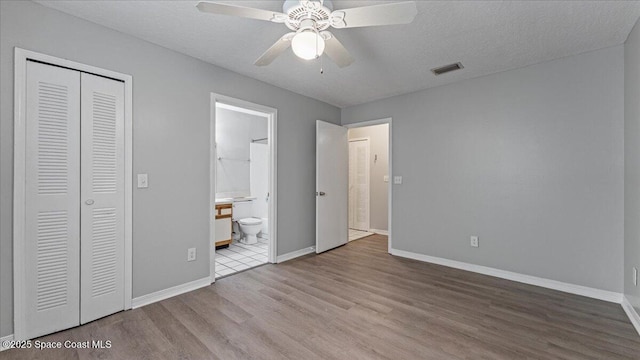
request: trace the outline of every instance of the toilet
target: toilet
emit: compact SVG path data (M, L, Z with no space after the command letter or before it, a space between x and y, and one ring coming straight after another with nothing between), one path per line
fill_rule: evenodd
M246 218L238 220L241 230L244 235L240 241L245 244L257 244L257 234L261 231L262 225L262 220L257 218Z
M233 220L237 222L242 233L241 243L248 244L257 244L257 234L262 230L262 219L251 217L253 209L253 199L248 198L246 199L234 201L233 208Z

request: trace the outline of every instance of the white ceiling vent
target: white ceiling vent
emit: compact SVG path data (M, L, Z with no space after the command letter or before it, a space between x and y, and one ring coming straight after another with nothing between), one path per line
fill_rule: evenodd
M431 70L436 76L439 75L450 72L462 69L464 68L462 64L459 62L451 64L432 69Z

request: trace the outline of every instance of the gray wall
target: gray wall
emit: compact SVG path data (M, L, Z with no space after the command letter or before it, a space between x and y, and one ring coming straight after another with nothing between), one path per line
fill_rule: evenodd
M12 333L12 190L13 172L13 47L16 46L128 74L133 75L134 173L148 173L150 188L134 190L133 293L135 297L208 276L209 110L210 93L214 92L273 107L278 109L278 186L279 242L277 251L281 254L314 245L315 222L315 119L338 123L340 116L339 108L260 82L112 30L30 2L0 1L0 144L0 337ZM186 263L186 250L190 247L197 247L198 261Z
M634 27L625 44L625 162L624 195L625 199L624 248L625 255L624 262L624 291L627 298L640 314L640 286L634 286L632 280L632 270L635 266L640 272L640 19Z
M217 157L221 157L221 160L216 160L216 197L228 197L247 196L251 195L250 186L250 162L241 160L250 159L250 146L252 139L259 139L268 137L268 121L266 117L244 113L222 108L216 108L216 129Z
M393 248L466 262L621 293L623 286L623 112L623 46L605 49L348 108L342 110L342 124L389 117L393 118L392 134L394 175L403 175L404 183L393 188ZM469 235L479 235L480 248L469 247Z
M379 125L361 127L349 129L348 135L349 139L360 138L369 138L370 156L370 228L378 230L388 230L388 182L384 182L384 176L388 175L388 145L389 141L388 130L388 124L381 124ZM377 154L377 161L374 159Z

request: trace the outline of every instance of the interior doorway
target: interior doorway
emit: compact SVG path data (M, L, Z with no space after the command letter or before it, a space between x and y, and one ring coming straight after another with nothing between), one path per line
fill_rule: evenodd
M369 236L375 233L388 235L389 195L388 191L389 175L389 124L385 123L351 128L348 130L349 154L349 241L355 240Z
M277 247L276 210L276 121L277 113L276 109L212 93L211 103L210 196L210 274L212 283L216 279L276 260Z
M349 146L350 131L353 140L368 137L360 132L370 130L375 125L383 125L387 135L379 136L384 148L369 152L369 162L365 160L361 164L369 163L369 172L362 169L352 169L351 178L357 177L358 173L382 180L376 195L365 198L366 190L353 190L353 194L361 193L362 201L352 200L356 207L369 203L369 226L364 225L366 235L380 234L386 240L389 253L392 247L392 187L391 182L393 170L392 163L392 118L381 119L351 124L343 126L320 120L316 122L316 253L320 253L343 245L354 239L360 238L359 229L349 229L350 215L353 220L357 210L350 207L350 195L349 181L350 177L349 154ZM375 208L378 217L383 219L374 226L371 206L374 199L384 201L382 205ZM383 170L382 174L370 174L372 160L377 170ZM382 159L386 160L386 166L382 166ZM349 231L353 235L350 240Z

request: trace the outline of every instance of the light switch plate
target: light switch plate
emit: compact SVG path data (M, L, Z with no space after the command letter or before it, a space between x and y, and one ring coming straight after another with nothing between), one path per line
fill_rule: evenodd
M389 181L389 177L390 176L386 175L383 177L383 181L386 183L390 182Z
M393 181L394 179L394 184L402 184L403 181L402 176L394 176Z
M138 174L137 177L137 188L148 188L148 174Z

